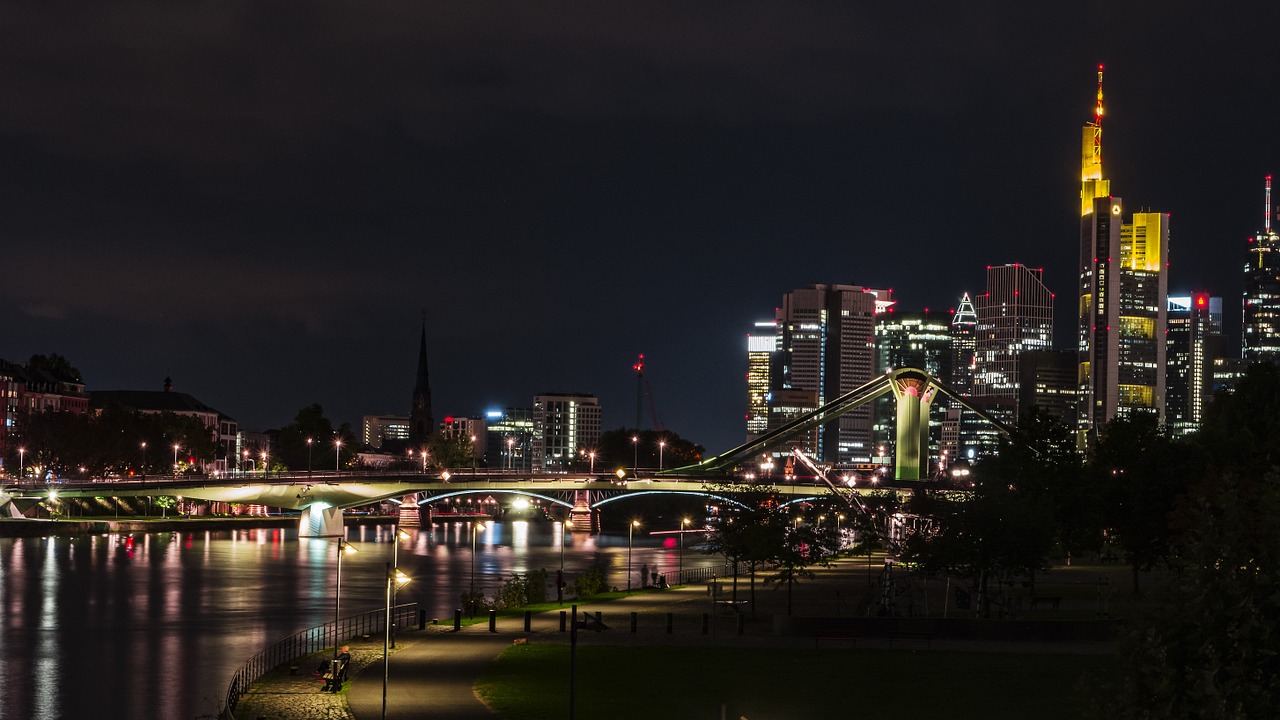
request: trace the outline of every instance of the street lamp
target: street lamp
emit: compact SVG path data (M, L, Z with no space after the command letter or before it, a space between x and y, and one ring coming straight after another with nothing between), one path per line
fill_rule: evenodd
M683 570L683 548L684 544L683 539L685 530L692 520L686 517L681 520L680 542L679 551L679 562L678 583L683 583L683 578L682 574Z
M21 482L24 477L25 473L25 447L19 447L20 463L19 482Z
M142 458L141 477L145 482L146 458L146 450L147 444L144 440L142 443L141 441Z
M393 566L394 570L398 575L398 547L400 542L406 540L410 540L411 536L399 528L396 524L393 540ZM397 586L392 588L392 596L391 601L395 607ZM392 631L390 637L391 647L395 648L395 640L394 631Z
M308 476L310 476L312 472L312 458L313 442L313 438L308 437L306 441L308 452Z
M389 563L386 568L386 624L384 630L384 672L382 694L382 707L381 718L385 720L386 714L387 689L389 672L388 666L390 639L390 630L392 622L392 600L393 590L408 583L411 579Z
M587 453L590 459L590 473L594 475L594 464L597 452L594 450L592 450Z
M638 435L633 435L632 439L633 445L633 472L638 472L638 442L639 438Z
M268 476L269 474L268 452L265 450L261 452L261 456L262 464L264 472L264 478Z
M665 446L665 439L659 441L660 457L659 470L661 471L663 468L663 453Z
M357 549L343 538L339 536L337 547L337 566L335 600L335 623L334 638L335 642L333 655L335 662L338 656L340 643L339 633L340 611L341 573L343 555L357 553Z
M340 450L342 445L342 441L340 438L336 438L334 442L335 444L335 472L339 472L339 466Z
M506 441L508 450L507 457L507 469L511 470L513 466L513 452L514 438L508 437Z
M473 474L474 476L476 469L476 458L475 447L476 437L474 434L470 436L471 450L471 454Z
M173 446L173 465L174 477L177 477L178 471L177 456L180 446L177 442Z
M471 594L474 595L475 591L475 568L476 542L477 534L486 530L487 526L482 522L477 522L473 525L472 534L471 576L470 587Z
M629 526L628 531L628 551L627 574L627 591L631 592L632 566L632 540L633 530L640 525L639 520L633 520Z

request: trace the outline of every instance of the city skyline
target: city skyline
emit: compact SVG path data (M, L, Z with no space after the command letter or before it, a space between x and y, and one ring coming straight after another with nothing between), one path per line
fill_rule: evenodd
M1247 239L1262 229L1262 184L1279 157L1264 19L1241 7L1198 12L1151 3L1025 12L1009 2L975 10L931 3L876 11L766 3L726 10L657 4L641 10L598 6L490 9L439 5L373 7L356 19L323 1L292 13L227 5L210 18L188 8L17 7L0 35L0 73L17 98L0 123L0 181L9 203L0 224L10 270L0 288L0 357L15 362L54 351L71 359L92 389L159 389L163 378L254 429L277 428L314 401L338 422L408 412L423 309L436 415L478 415L552 390L598 395L605 429L631 425L635 397L634 358L643 352L659 418L671 430L717 451L740 442L745 409L745 335L786 290L818 282L888 287L904 309L944 311L981 288L985 266L1018 263L1045 269L1045 285L1057 295L1057 347L1069 344L1078 248L1078 132L1092 108L1092 69L1107 64L1106 170L1129 209L1171 212L1169 293L1222 296L1228 344L1237 348Z

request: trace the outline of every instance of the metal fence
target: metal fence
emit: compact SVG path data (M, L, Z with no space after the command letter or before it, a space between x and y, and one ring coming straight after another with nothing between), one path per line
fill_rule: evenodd
M313 627L276 642L260 651L234 673L228 688L222 717L228 720L235 720L234 712L240 698L254 682L273 669L286 663L360 636L380 634L384 632L386 613L385 608L357 615L341 618L337 623L331 622L321 626ZM392 628L399 629L409 627L415 622L418 614L417 602L398 605L392 612Z
M722 578L732 576L734 571L733 563L726 563L722 565L693 568L668 573L667 583L673 585L689 584L708 580L714 577ZM745 572L745 564L739 563L739 574Z

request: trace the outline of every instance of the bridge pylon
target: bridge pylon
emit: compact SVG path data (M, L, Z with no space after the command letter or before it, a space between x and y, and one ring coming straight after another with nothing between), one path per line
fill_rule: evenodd
M299 523L299 538L328 537L345 537L342 508L332 506L322 503L315 503L304 508Z
M919 480L927 476L929 465L929 419L930 407L938 389L927 374L906 372L894 376L890 386L896 400L896 439L895 480Z
M598 510L592 509L591 492L587 490L574 490L574 501L573 506L569 513L569 520L572 529L577 530L584 529L591 533L598 532Z
M422 524L422 510L418 503L418 493L404 496L399 506L398 517L398 525L402 527L420 527ZM428 505L428 525L430 521L430 509Z

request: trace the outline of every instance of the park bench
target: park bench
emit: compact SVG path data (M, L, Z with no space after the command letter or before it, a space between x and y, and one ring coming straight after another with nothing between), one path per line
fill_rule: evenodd
M1059 609L1062 598L1058 596L1034 596L1031 601L1031 605L1032 609L1037 609L1041 605L1049 605L1054 611Z
M735 615L741 613L745 608L749 601L745 600L717 600L716 604L722 615Z

